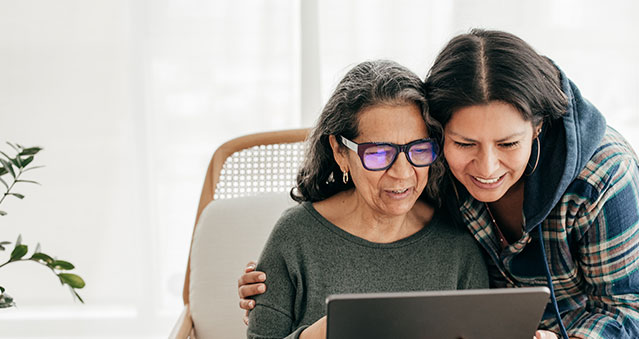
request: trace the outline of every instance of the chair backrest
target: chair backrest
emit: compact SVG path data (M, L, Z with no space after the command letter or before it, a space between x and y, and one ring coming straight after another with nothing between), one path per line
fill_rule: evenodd
M226 338L246 338L246 327L242 320L243 311L238 306L237 280L248 260L257 260L273 226L284 210L296 204L286 192L271 192L231 199L213 200L203 211L191 246L190 297L190 312L196 339Z
M289 196L290 189L294 186L296 175L304 155L304 141L308 134L308 128L255 134L234 139L220 146L213 155L207 171L200 199L192 240L183 293L184 304L189 306L197 338L228 338L245 336L245 327L241 320L242 312L237 305L237 279L247 261L257 259L274 223L285 209L295 204Z

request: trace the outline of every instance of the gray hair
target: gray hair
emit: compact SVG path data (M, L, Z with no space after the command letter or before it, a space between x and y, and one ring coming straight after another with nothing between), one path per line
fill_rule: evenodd
M291 190L291 197L298 202L307 201L315 202L323 200L339 192L353 188L352 180L345 185L341 179L341 171L334 157L329 141L329 135L342 136L352 140L358 137L359 113L368 108L380 105L395 105L415 104L422 112L430 137L440 142L442 135L442 126L427 114L428 109L422 81L416 74L395 62L386 60L362 62L351 69L339 83L326 104L307 140L308 146L305 159L297 177L297 186ZM437 161L429 167L429 179L422 198L432 203L439 204L438 185L444 172L442 161Z

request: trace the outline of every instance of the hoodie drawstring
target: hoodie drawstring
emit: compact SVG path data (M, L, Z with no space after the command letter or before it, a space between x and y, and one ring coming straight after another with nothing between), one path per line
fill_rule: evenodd
M539 232L540 247L544 262L545 273L546 273L547 284L551 293L551 299L555 314L559 327L561 334L564 339L570 339L567 333L564 325L562 321L557 302L552 281L552 278L548 264L547 256L545 250L544 245L543 230L540 224L537 228Z

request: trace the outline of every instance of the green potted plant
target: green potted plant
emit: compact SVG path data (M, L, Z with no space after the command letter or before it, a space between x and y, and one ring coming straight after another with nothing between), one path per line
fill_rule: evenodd
M69 272L75 268L73 264L64 260L60 260L41 251L40 243L29 256L29 247L22 243L22 238L19 234L11 249L12 242L0 239L0 269L10 264L21 262L30 262L42 265L47 268L58 277L62 285L67 285L73 294L80 302L85 303L76 290L84 287L85 283L81 277ZM24 147L18 144L7 142L15 155L11 156L7 153L0 150L0 185L6 190L0 198L0 205L8 198L24 199L24 195L14 191L17 185L26 183L31 184L40 184L36 181L24 179L22 174L43 166L32 166L33 158L43 149L39 147ZM6 293L5 289L0 281L0 308L6 308L15 306L14 299ZM8 213L3 211L0 206L0 218Z

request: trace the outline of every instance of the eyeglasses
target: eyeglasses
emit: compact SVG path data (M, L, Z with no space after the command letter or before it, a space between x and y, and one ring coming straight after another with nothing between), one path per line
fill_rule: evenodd
M416 167L425 167L430 165L436 160L439 150L439 146L435 140L429 138L416 140L403 145L382 142L356 143L340 135L341 140L344 145L358 154L364 168L371 171L378 171L385 170L391 167L396 160L399 153L404 151L409 162Z

